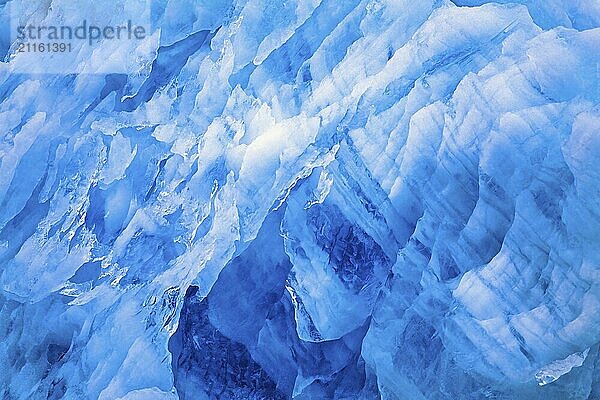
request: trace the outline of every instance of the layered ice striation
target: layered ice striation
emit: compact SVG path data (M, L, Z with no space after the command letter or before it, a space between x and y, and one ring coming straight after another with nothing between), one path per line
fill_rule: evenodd
M446 0L303 0L282 2L263 0L155 0L152 5L153 34L135 46L154 46L154 59L135 74L19 74L18 58L0 63L0 395L4 399L545 399L600 399L600 4L595 0L450 1ZM91 54L79 54L89 73L103 62L120 62ZM7 21L9 1L0 1L0 20ZM45 13L57 0L42 2L36 12ZM9 43L2 42L0 52L8 54Z

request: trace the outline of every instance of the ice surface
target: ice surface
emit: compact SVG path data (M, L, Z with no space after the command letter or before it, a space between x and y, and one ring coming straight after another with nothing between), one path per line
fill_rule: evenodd
M22 74L23 60L6 56L0 70L0 397L7 399L497 399L600 399L600 7L595 0L512 1L304 0L281 2L262 0L153 1L151 36L128 54L152 48L153 60L130 74ZM95 54L77 54L86 72L100 72L107 47ZM8 2L0 0L0 21L8 21ZM0 35L0 55L8 54L10 44ZM35 10L42 15L58 0L50 0Z
M546 385L555 381L563 375L569 372L574 368L582 366L589 352L589 348L584 351L572 354L567 357L563 360L557 360L549 364L543 368L535 375L539 385L542 386Z

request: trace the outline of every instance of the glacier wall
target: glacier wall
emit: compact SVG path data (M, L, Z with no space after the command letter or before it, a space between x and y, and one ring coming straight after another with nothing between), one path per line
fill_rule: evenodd
M0 392L5 399L554 399L600 399L600 4L594 0L451 1L443 0L303 0L283 2L264 0L152 1L153 36L132 46L155 46L154 59L135 74L95 74L110 49L80 55L89 74L40 75L18 73L20 60L6 58L0 64L0 345ZM10 1L0 1L0 20L7 21ZM42 15L61 0L50 0L33 11ZM0 42L0 55L8 54L10 42Z

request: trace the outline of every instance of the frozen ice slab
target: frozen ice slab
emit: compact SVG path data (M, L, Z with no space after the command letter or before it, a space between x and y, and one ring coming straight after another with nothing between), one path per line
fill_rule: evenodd
M76 71L25 71L37 57L10 57L14 44L5 28L0 29L0 364L0 397L8 399L471 399L592 400L600 398L600 12L595 0L576 1L306 0L280 2L265 0L154 0L149 7L148 39L114 50L117 43L100 41L75 53ZM69 1L30 2L22 21L60 22L58 9ZM124 16L95 1L96 17L111 23ZM10 26L9 3L0 0L0 26ZM79 7L67 22L87 18L91 8ZM132 69L103 71L115 63L139 63ZM141 3L118 0L110 5L136 7ZM139 51L152 56L144 61L135 56Z

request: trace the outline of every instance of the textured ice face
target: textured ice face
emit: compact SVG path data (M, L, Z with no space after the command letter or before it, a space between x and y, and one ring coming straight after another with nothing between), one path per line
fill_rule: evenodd
M295 399L600 399L600 66L600 8L595 1L521 1L502 4L435 0L153 1L151 37L137 46L153 46L154 61L131 74L40 75L18 74L20 59L0 63L0 196L0 394L6 399ZM92 70L102 57L79 54ZM7 2L0 2L0 22L8 19ZM0 41L0 52L8 54L8 43ZM39 5L42 14L55 0Z

